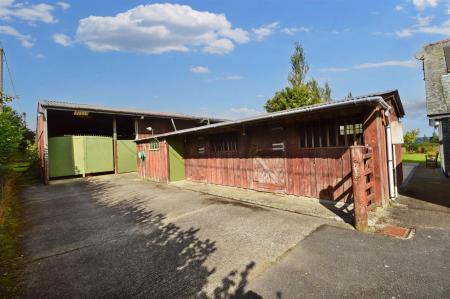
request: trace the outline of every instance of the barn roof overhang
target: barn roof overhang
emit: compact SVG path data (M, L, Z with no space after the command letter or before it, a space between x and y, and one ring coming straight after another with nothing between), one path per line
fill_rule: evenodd
M148 117L167 118L172 119L195 120L201 121L208 120L215 123L220 122L226 121L225 119L202 117L198 116L194 116L178 113L163 112L143 110L137 109L131 109L113 108L111 107L83 104L44 100L38 103L38 111L42 111L43 109L65 111L84 111L94 113L116 115L130 116L141 117Z
M229 121L193 128L160 134L136 140L136 142L148 141L150 139L197 133L202 133L221 128L230 128L239 125L243 125L272 120L277 119L281 119L294 116L299 116L316 112L322 112L354 106L372 105L381 106L386 110L393 108L396 109L397 113L400 117L404 116L404 112L397 89L388 91L365 95L342 100L318 104L304 107L285 110L237 120ZM392 99L392 102L395 107L391 107L385 100Z

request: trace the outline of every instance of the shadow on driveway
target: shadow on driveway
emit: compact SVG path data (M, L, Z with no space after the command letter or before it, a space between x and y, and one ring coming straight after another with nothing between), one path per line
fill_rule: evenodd
M89 297L134 297L157 298L183 298L190 297L207 298L211 296L215 298L259 298L255 293L244 293L248 276L255 264L251 261L243 271L235 270L222 280L222 284L216 287L213 294L208 294L203 291L209 276L217 270L205 267L205 262L212 253L216 251L216 241L207 239L202 240L197 237L199 229L193 227L184 230L173 223L165 221L165 215L153 211L147 212L122 204L109 207L98 203L94 194L100 194L108 187L103 183L92 184L82 179L48 186L37 186L32 188L25 194L28 225L27 237L23 241L27 257L23 283L23 292L21 297L36 298Z

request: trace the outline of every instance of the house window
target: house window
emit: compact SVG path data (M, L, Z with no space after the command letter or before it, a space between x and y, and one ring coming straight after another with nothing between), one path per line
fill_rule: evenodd
M200 154L204 154L205 152L205 147L204 146L201 146L197 147L197 153Z
M233 152L237 152L238 150L238 139L236 135L217 135L211 137L211 146L212 152L218 153Z
M159 141L155 139L153 139L149 141L149 149L152 150L159 150Z
M444 54L446 65L447 73L450 73L450 46L446 46L445 48L444 46Z

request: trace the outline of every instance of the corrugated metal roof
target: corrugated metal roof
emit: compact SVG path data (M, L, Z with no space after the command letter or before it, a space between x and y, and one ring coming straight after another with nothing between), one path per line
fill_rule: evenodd
M43 107L58 110L79 110L112 114L126 115L141 116L150 116L167 118L188 119L200 120L204 119L208 119L212 121L216 122L227 121L224 119L213 118L207 117L193 116L180 113L165 112L153 111L138 109L129 109L117 108L102 106L86 104L72 103L60 101L53 101L45 100L39 102L39 105Z
M354 104L361 104L369 100L375 100L380 97L394 95L398 96L398 90L389 90L387 91L379 92L337 101L317 104L303 107L274 112L232 121L227 121L209 125L176 131L161 134L150 137L137 140L138 142L148 140L154 138L171 136L203 131L210 129L222 127L227 127L239 124L244 124L262 120L271 119L283 116L291 116L307 112L325 110L333 107L337 107ZM404 115L403 107L399 98L397 100L394 96L394 100L399 110L400 116Z

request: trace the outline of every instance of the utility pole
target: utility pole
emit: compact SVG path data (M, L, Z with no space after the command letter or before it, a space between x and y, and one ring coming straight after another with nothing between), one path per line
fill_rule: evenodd
M3 111L3 104L4 99L3 86L3 59L4 57L3 48L0 48L0 98L0 113L4 112Z

